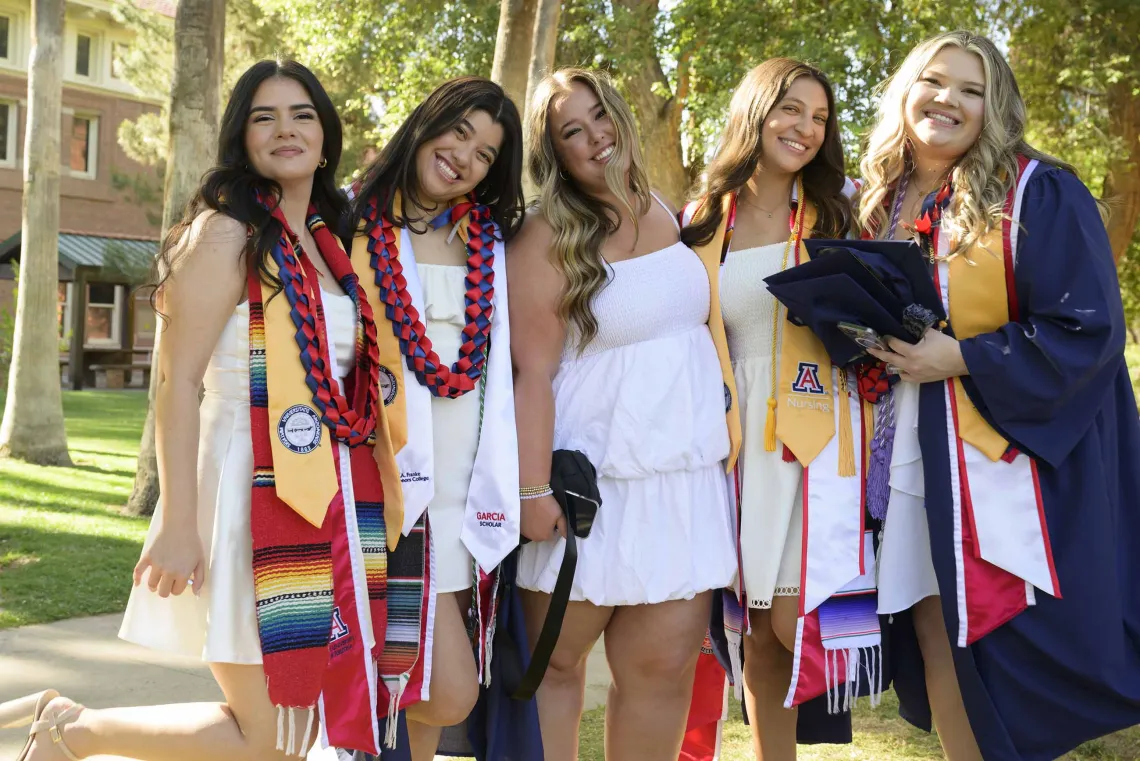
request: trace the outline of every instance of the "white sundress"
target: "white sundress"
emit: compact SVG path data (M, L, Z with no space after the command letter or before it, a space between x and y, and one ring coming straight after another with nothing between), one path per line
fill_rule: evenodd
M802 546L802 466L797 462L783 462L781 446L769 453L764 446L768 399L771 395L773 357L778 361L783 332L783 315L780 319L777 352L772 353L773 311L778 304L763 280L780 270L785 245L783 241L769 245L729 252L720 273L721 306L737 390L743 437L738 466L741 477L741 512L740 541L744 588L749 608L770 609L773 596L799 596Z
M569 336L553 386L555 406L554 449L579 449L597 469L602 503L588 538L578 540L579 557L570 599L605 606L648 604L693 597L698 593L731 585L736 573L736 537L723 462L729 453L729 437L725 420L723 384L717 353L707 323L710 305L709 280L700 259L689 247L679 242L658 251L610 265L609 281L592 303L600 330L580 355L573 337ZM551 593L563 558L564 538L526 544L520 553L517 580L521 588Z
M251 497L253 461L249 404L249 309L247 301L237 306L223 329L204 375L205 395L200 407L197 523L208 569L206 583L199 597L188 590L180 595L161 598L143 583L132 589L119 635L124 640L150 648L219 663L261 664L262 656L256 618L252 564ZM350 297L321 291L331 358L340 382L355 360L356 309ZM159 499L145 544L150 546L163 522L163 504Z

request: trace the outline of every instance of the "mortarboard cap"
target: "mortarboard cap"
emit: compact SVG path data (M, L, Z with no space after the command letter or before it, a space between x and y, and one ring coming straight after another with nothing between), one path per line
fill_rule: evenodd
M925 255L915 243L904 241L829 240L806 239L804 243L812 257L809 261L770 276L764 280L775 297L787 306L789 320L795 324L807 326L819 337L835 365L846 366L866 357L865 350L837 326L842 322L853 323L873 330L881 336L892 336L913 344L920 338L927 325L945 318L940 296L927 269Z

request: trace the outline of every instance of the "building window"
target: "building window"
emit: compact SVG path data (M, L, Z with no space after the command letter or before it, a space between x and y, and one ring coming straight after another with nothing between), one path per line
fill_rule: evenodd
M150 290L146 288L139 288L134 295L134 347L136 351L146 349L150 349L154 346L157 327L157 316L151 304Z
M16 130L17 115L16 104L12 102L0 101L0 167L15 167L17 137Z
M89 35L78 34L77 39L75 72L77 76L87 77L91 77L92 43L92 39Z
M72 176L93 179L96 175L97 159L98 119L94 117L74 115L72 119L72 125L70 137L69 164Z
M72 282L58 282L58 291L57 316L59 324L60 351L66 351L69 347L70 339L72 304Z
M13 43L11 39L12 33L12 19L10 16L0 15L0 60L7 60L11 58Z
M92 283L87 285L88 291L88 301L85 317L85 347L100 348L121 348L120 330L123 307L123 286L101 283Z
M117 42L111 42L111 53L110 74L112 78L120 80L124 79L124 61L128 52L128 48L125 43Z

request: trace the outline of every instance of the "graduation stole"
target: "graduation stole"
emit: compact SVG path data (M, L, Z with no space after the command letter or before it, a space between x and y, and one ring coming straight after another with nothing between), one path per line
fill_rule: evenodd
M725 215L717 234L710 242L694 249L705 268L710 285L710 307L708 325L717 352L724 388L726 419L730 440L730 452L725 464L726 472L731 474L735 469L742 439L742 431L738 406L735 402L737 394L720 303L719 270L723 257L720 246L715 244L724 237L727 219Z
M967 394L960 379L952 378L945 382L950 474L957 487L951 487L958 535L954 537L957 569L960 578L958 646L966 647L1013 618L1035 602L1035 589L1055 597L1061 596L1042 505L1036 461L1017 450L983 418ZM936 196L928 198L915 225L935 264L935 274L955 337L960 340L996 330L1020 316L1015 280L1022 201L1026 185L1038 162L1018 156L1018 175L1004 204L1002 224L967 251L948 258L938 256L950 243L946 230L940 225L941 209L950 203L949 184Z
M810 329L779 318L784 309L777 303L773 326L773 353L782 335L778 361L774 361L773 395L768 402L765 449L772 452L782 443L784 461L799 461L803 466L804 561L801 573L800 610L796 651L796 670L786 704L790 707L828 692L835 710L840 710L842 684L858 681L860 673L867 673L867 683L880 685L870 691L875 699L881 690L880 636L875 613L874 555L864 519L863 490L868 447L870 417L844 370L833 366L823 345ZM796 204L790 215L784 267L794 249L796 265L809 260L802 238L814 228L817 212L802 190L802 178L796 177ZM723 262L729 250L736 211L736 194L724 196L722 222L712 240L698 251L714 250ZM726 635L733 650L743 628L744 588L735 601L726 596ZM859 445L856 451L853 419L859 419ZM739 483L736 488L739 527Z
M371 309L340 243L311 207L307 223L322 257L357 308L356 361L343 392L335 374L316 270L275 203L270 213L284 228L264 264L270 275L280 279L280 292L251 266L248 276L250 413L254 465L251 494L253 568L258 628L270 699L279 710L278 749L301 755L322 689L332 677L367 695L369 651L375 633L367 621L383 623L385 589L371 569L384 563L384 540L366 529L368 506L382 507L385 495L377 476L377 459L388 454L372 446L378 419L384 418L378 392L376 327ZM348 734L331 730L331 738L361 747L356 738L374 736L371 712L342 718ZM344 499L345 468L349 470L355 499ZM366 580L353 572L354 558L370 572ZM304 712L298 725L295 708Z
M420 313L413 301L399 248L400 231L384 213L375 197L368 204L354 242L351 265L366 287L367 297L377 312L382 311L391 328L378 329L379 354L388 426L379 434L388 437L391 452L398 453L410 442L407 382L419 384L433 397L456 398L479 387L482 400L489 354L495 289L495 244L500 236L488 208L467 198L457 199L430 223L434 228L454 224L468 249L465 339L456 362L448 367L433 349ZM408 483L401 485L401 473L394 456L382 475L412 501L411 512L387 510L384 517L390 547L400 542L390 554L388 569L389 606L387 638L378 665L388 693L388 747L394 747L397 710L429 697L430 664L425 657L432 647L435 596L432 581L429 532L426 507L432 493L430 474L417 482L418 472L407 476ZM490 649L497 593L497 575L481 571L476 561L473 605L479 638L477 653L481 675L489 673ZM407 538L399 540L400 526L415 520ZM402 216L401 200L397 192L393 205L393 217ZM430 415L430 406L418 411Z

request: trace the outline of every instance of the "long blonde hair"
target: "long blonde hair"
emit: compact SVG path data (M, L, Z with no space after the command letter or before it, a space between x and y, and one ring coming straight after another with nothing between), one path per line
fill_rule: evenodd
M595 93L615 127L615 154L605 167L605 183L631 217L636 229L637 221L650 208L650 191L633 114L608 75L600 71L577 68L564 68L547 76L535 88L527 118L526 131L528 150L527 165L532 180L538 191L538 209L553 229L556 261L566 280L558 311L562 320L575 329L578 349L583 349L597 333L598 324L591 305L593 299L607 282L607 272L601 249L607 237L617 229L623 212L587 194L570 178L563 175L554 147L550 126L550 112L554 101L571 93L573 82L581 82Z
M978 139L959 160L952 174L953 196L943 222L953 242L948 257L967 251L1002 222L1004 202L1017 177L1017 156L1022 155L1075 172L1071 166L1032 147L1025 141L1026 108L1011 68L992 41L985 37L966 31L953 31L936 36L916 45L895 73L884 82L877 118L869 135L860 168L864 182L858 200L858 220L861 228L878 233L889 223L883 203L893 186L910 167L905 121L905 105L908 93L934 57L944 48L954 46L978 56L983 64L985 81L983 127Z

